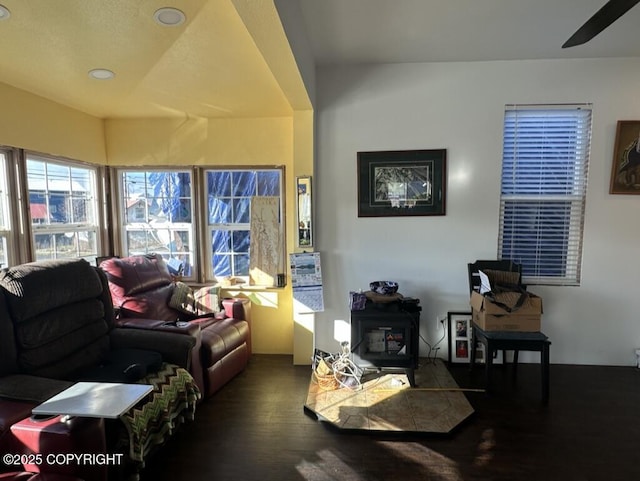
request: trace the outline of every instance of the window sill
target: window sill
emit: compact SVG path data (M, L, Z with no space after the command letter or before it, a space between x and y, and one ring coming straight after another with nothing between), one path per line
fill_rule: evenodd
M228 291L231 290L254 291L272 291L274 290L279 291L284 290L287 286L280 287L274 286L267 286L244 284L235 284L227 286L219 285L220 289Z

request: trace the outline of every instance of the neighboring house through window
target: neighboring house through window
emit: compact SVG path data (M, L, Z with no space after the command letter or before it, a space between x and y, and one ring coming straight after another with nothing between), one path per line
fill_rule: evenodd
M172 273L191 277L194 264L194 246L195 232L193 219L194 205L192 194L192 171L168 169L166 170L122 170L119 175L120 201L123 230L122 236L123 250L126 256L155 253L161 254L167 262Z
M29 211L35 260L82 257L93 262L100 251L97 190L97 169L79 163L27 154L26 161L27 185L29 200Z
M275 285L276 276L285 268L284 189L284 167L243 167L218 169L210 167L140 168L111 169L103 181L101 166L10 148L0 148L0 264L4 266L33 261L81 257L93 263L108 252L120 255L162 254L174 274L181 274L192 281L210 282L232 277L257 285ZM103 247L109 227L102 221L108 206L115 220L112 227L117 236L113 248ZM118 202L107 206L102 187L110 188ZM13 227L22 223L27 227L22 233ZM20 179L26 179L26 185L21 185Z

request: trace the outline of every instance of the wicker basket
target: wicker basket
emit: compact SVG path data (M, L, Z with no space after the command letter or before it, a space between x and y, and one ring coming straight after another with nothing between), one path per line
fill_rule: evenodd
M339 388L340 386L330 365L325 362L324 360L320 360L317 367L313 372L313 377L316 383L321 390L334 390Z

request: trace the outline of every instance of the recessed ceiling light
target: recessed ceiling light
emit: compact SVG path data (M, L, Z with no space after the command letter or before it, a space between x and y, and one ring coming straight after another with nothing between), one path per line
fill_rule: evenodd
M155 11L154 16L154 20L161 25L166 26L176 26L180 25L184 22L186 18L184 13L180 10L175 8L168 7L164 8L161 8Z
M107 69L97 68L98 69L93 69L88 72L89 76L94 79L101 80L106 80L114 78L115 75L113 71Z
M10 11L5 6L1 5L0 6L0 20L3 20L8 19L11 15Z

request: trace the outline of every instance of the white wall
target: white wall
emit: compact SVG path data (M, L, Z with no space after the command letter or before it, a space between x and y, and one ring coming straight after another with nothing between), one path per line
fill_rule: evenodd
M505 103L593 103L593 129L582 268L581 287L530 287L544 299L543 331L551 338L551 363L622 365L635 365L634 349L640 346L640 314L636 303L640 264L640 197L607 194L617 120L640 120L640 63L637 58L454 63L406 64L323 68L317 72L317 160L316 164L317 250L322 253L325 311L316 316L315 347L335 352L344 335L336 335L336 327L349 319L347 297L349 290L366 289L372 280L397 280L402 294L419 298L422 306L421 333L432 345L444 335L435 318L445 316L447 311L468 310L467 262L496 257L497 242L503 114ZM447 148L448 170L446 217L417 217L357 218L357 151L429 149ZM446 339L438 356L446 358ZM421 341L421 355L427 355L427 345ZM523 358L536 361L534 353Z

